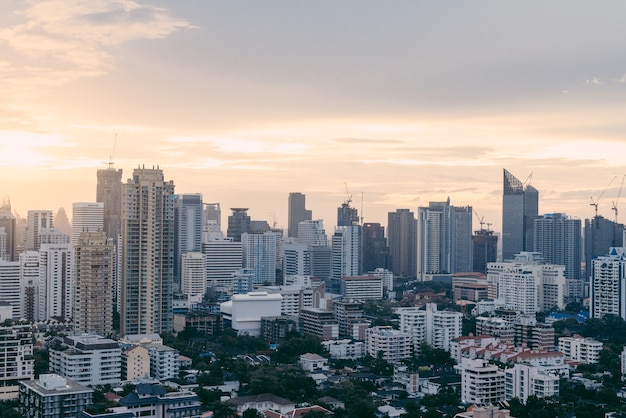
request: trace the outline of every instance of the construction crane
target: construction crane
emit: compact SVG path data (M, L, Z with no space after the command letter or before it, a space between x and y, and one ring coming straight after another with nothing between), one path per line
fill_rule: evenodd
M352 201L352 196L349 191L348 189L347 182L344 181L345 191L346 189L347 200L345 202L348 206Z
M483 226L485 224L484 220L484 216L482 217L481 218L475 210L474 213L479 221L480 227L481 232L484 229Z
M622 190L625 178L626 178L626 174L624 174L622 178L622 179L619 190L616 200L612 202L612 210L614 211L615 215L615 224L619 223L618 222L618 205Z
M595 208L595 217L599 216L598 215L598 203L601 198L611 185L613 181L618 177L614 176L611 180L607 186L598 197L595 201L593 197L590 198L591 200L590 206L594 206Z
M116 133L114 138L114 142L113 149L108 162L105 162L105 164L107 164L109 169L112 169L114 164L114 157L116 149L117 137L117 133Z
M531 180L532 180L533 173L531 170L531 172L525 181L524 181L522 186L525 187L526 185L530 185Z

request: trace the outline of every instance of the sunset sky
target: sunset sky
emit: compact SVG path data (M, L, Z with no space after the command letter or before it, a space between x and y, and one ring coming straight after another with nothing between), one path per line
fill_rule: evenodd
M626 164L626 1L568 1L543 2L378 0L248 1L3 0L0 4L0 196L7 197L22 217L28 209L71 209L72 202L95 200L96 171L112 158L128 179L137 165L159 165L180 193L202 192L205 201L222 203L224 220L230 207L250 207L250 216L287 226L287 194L295 190L305 193L314 218L323 218L328 232L336 222L336 207L351 193L366 222L387 222L387 212L400 208L412 209L450 197L452 205L470 205L500 231L503 167L524 181L533 172L531 182L540 192L540 213L563 212L582 218L593 216L590 197L596 198L611 184L599 203L599 213L611 218ZM622 221L626 220L626 195L618 204Z

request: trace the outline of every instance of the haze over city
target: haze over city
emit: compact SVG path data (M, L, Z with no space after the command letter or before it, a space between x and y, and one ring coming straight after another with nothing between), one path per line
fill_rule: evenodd
M599 203L599 214L612 218L611 205L617 198L621 176L625 171L626 58L623 53L625 3L612 1L596 3L577 1L546 3L506 3L491 1L438 3L351 1L269 2L76 1L48 0L31 2L7 1L0 3L0 181L3 193L23 217L28 209L66 209L71 217L71 203L95 200L96 171L112 159L127 179L138 165L159 165L179 193L202 192L205 201L220 202L223 207L249 207L251 216L287 227L287 193L299 190L307 195L307 206L332 229L337 208L351 193L366 222L386 222L388 212L399 208L414 208L449 197L454 205L470 205L499 231L501 223L502 167L529 181L540 191L539 213L558 211L582 218L593 216L590 197L598 198L611 182Z

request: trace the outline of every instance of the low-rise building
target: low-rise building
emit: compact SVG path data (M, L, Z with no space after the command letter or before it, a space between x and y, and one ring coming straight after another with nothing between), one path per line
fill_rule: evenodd
M93 390L85 386L56 374L41 374L37 380L20 381L20 386L19 401L20 399L19 409L21 414L29 418L78 418L81 412L88 408L92 404L93 394Z
M307 372L312 372L325 371L329 370L328 359L314 353L306 353L301 355L299 359L299 364L302 369Z
M392 328L388 326L380 326L367 329L366 334L366 350L369 355L375 358L381 353L384 360L391 363L396 363L404 359L411 357L411 347L410 336L406 333Z
M321 342L329 353L331 358L336 359L355 359L363 357L366 355L365 345L364 341L353 340L349 339L345 339L341 340L330 340Z
M231 301L223 302L220 306L220 310L226 323L230 325L232 329L237 331L241 335L248 335L257 337L261 335L261 317L277 316L281 316L281 308L282 296L279 294L270 294L266 292L250 292L246 294L239 294L233 295Z
M118 401L122 408L111 408L120 412L127 411L132 412L135 417L150 418L197 418L201 416L202 410L202 404L197 394L190 391L168 392L158 385L140 384L136 386L134 391Z
M317 308L306 308L301 310L300 317L300 327L303 334L313 335L325 340L337 339L339 336L339 326L334 316L333 312Z
M178 377L180 366L179 353L176 349L160 344L153 344L146 346L150 357L150 376L161 381Z
M287 399L268 393L264 394L238 397L226 401L229 403L236 406L238 414L242 414L246 409L255 409L260 412L271 410L284 414L292 410L296 407L295 403Z
M604 344L591 338L584 338L578 335L572 337L560 337L558 343L559 351L563 353L566 359L587 364L597 363L599 360L599 356Z
M140 378L150 377L150 355L148 349L139 345L134 345L125 350L122 354L121 358L122 380L131 381Z
M494 365L489 364L487 361L478 359L474 360L463 359L461 363L454 367L461 373L461 401L464 403L475 404L481 406L495 404L505 399L505 377L504 372Z
M528 397L533 396L540 398L551 397L556 397L559 393L559 382L560 376L548 373L542 368L525 364L515 364L514 367L505 369L505 397L508 401L513 398L518 398L522 403L526 403Z

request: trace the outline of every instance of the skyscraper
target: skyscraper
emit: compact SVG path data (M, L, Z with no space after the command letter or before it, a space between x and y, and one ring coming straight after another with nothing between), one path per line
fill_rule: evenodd
M430 202L428 207L418 207L417 272L418 279L424 280L426 274L449 274L459 272L466 272L472 269L472 210L471 206L461 207L451 206L449 197L446 202Z
M197 193L195 194L186 194L174 195L174 214L175 226L174 231L175 237L174 278L176 290L180 290L181 276L182 255L189 252L202 252L203 208L202 195Z
M497 260L497 246L498 238L493 231L482 229L475 231L475 233L472 237L473 253L473 272L479 272L485 274L487 273L487 263L494 262Z
M121 230L122 194L122 169L115 170L110 164L109 168L97 170L97 180L96 201L103 203L104 213L104 229L108 238L112 238L115 244L117 244L118 236Z
M208 223L213 222L217 224L220 229L221 227L221 210L220 203L204 203L204 224Z
M248 208L231 208L232 214L228 218L228 222L227 237L233 238L233 242L241 242L241 236L243 233L247 233L251 231L251 218L247 214Z
M340 206L337 211L338 214L337 219L337 226L347 226L358 225L359 221L358 210L350 206L351 200L350 198Z
M45 230L53 227L53 216L51 210L29 210L27 216L27 226L26 233L25 250L31 250L38 251L41 243L40 238L41 233Z
M40 269L38 287L38 320L44 321L54 317L69 320L73 314L73 298L74 294L73 281L73 257L71 245L67 243L65 244L41 244L39 252L40 258L39 265Z
M503 260L510 260L514 258L515 254L530 250L532 237L533 219L538 216L538 199L539 191L532 186L525 184L515 177L508 171L504 168L502 223L502 256Z
M316 220L307 220L303 221L298 224L298 241L313 246L328 246L328 239L323 224L323 220L320 219Z
M306 209L305 195L298 192L289 193L288 204L288 237L298 237L298 224L303 221L307 221L312 219L312 211Z
M351 226L338 226L332 238L332 275L333 279L340 279L343 277L359 276L360 259L361 227L357 225Z
M415 277L417 267L416 262L417 251L416 247L417 243L417 222L413 213L408 209L397 209L396 212L389 212L387 230L388 242L392 265L391 268L395 276L404 278Z
M626 248L620 247L612 247L607 254L593 259L591 268L592 274L590 286L590 316L593 318L601 318L606 315L616 315L626 320Z
M565 277L569 279L581 279L581 220L569 217L565 214L561 213L555 213L553 214L547 214L534 219L533 236L533 251L541 253L546 263L565 266Z
M384 232L384 227L379 223L364 223L362 227L361 260L360 272L368 272L373 271L378 268L387 269L391 267L389 250Z
M82 232L90 232L103 231L104 225L104 204L101 202L78 202L73 204L71 235L71 242L73 246L78 244L79 237Z
M594 218L585 220L584 240L586 273L585 277L588 279L592 276L592 266L594 258L608 254L611 247L623 247L623 237L624 225L614 222L597 214Z
M0 253L0 260L9 261L17 261L16 230L16 220L15 216L10 213L6 213L0 212L0 228L4 228L4 232L6 235L6 242L5 251L2 253Z
M93 333L103 336L111 335L113 328L113 267L115 252L112 238L107 238L105 231L81 232L74 248L74 275L75 279L74 308L73 318L75 330L81 333Z
M151 169L140 168L133 170L133 177L122 186L122 257L121 276L122 280L121 293L121 335L149 333L171 332L173 325L172 301L173 297L174 255L174 182L164 180L162 169Z
M241 238L243 258L243 268L254 270L254 276L253 283L258 284L275 284L276 280L277 256L277 235L273 232L267 232L260 234L254 234L246 233L242 234Z

